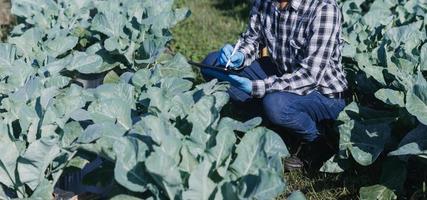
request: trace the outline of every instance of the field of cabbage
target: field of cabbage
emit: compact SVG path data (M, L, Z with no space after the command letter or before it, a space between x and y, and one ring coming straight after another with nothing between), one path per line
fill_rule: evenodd
M102 165L81 179L88 190L97 191L106 198L121 199L231 199L244 198L271 199L282 193L286 187L283 177L282 157L288 156L288 150L278 134L259 126L261 119L257 118L244 123L220 115L220 111L229 99L226 93L227 85L214 81L194 86L195 74L182 55L167 53L165 46L171 38L169 29L189 14L187 9L173 9L173 0L13 0L12 13L17 16L18 23L11 32L6 42L0 45L0 152L0 199L52 199L55 190L68 182L76 171L84 170L88 163L101 160ZM297 199L301 193L295 193Z
M346 45L343 51L343 60L348 76L353 94L353 102L339 115L338 128L340 135L339 146L340 152L326 163L320 171L338 173L348 169L355 165L368 166L378 164L382 167L382 173L378 185L360 188L360 199L396 199L398 194L401 200L405 191L407 175L408 168L418 168L417 175L419 179L424 182L424 189L419 191L418 195L414 195L412 199L426 199L425 183L427 179L427 75L427 0L371 0L367 1L357 0L340 0L344 19L344 38ZM417 187L422 188L421 181Z
M230 100L226 92L228 85L214 81L196 85L197 73L188 65L184 56L170 53L166 47L172 36L169 29L190 15L187 9L175 9L171 0L12 0L12 13L17 16L17 24L9 34L5 43L0 43L0 153L0 199L53 199L59 188L77 193L86 191L99 193L103 198L121 199L274 199L288 189L283 176L282 158L290 155L279 134L260 126L262 120L257 118L244 122L221 116L221 111ZM340 152L323 165L321 172L340 173L362 166L382 169L378 184L360 189L360 199L410 199L426 199L426 191L422 189L422 182L427 180L427 17L427 2L423 0L340 0L344 17L344 39L346 43L343 61L351 86L353 100L339 117L337 128L340 134L339 145ZM408 171L416 167L419 183L407 183ZM67 184L77 173L83 187ZM303 194L296 190L288 199L304 199ZM414 196L405 185L416 186L419 190ZM99 166L94 170L87 170L89 165L99 162Z

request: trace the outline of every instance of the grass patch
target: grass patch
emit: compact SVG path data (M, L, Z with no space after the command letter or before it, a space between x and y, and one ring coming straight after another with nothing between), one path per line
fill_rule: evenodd
M296 190L300 190L306 195L307 199L318 200L349 200L358 199L358 196L360 187L373 185L375 180L373 180L375 176L370 176L368 172L352 171L346 172L342 174L330 174L315 172L293 171L295 172L285 172L285 178L288 183L288 187L286 192L282 196L277 199L281 200L285 200L288 195L292 192Z
M225 43L236 43L239 36L245 29L249 11L249 4L241 1L237 1L231 4L229 0L177 0L177 6L189 8L192 12L190 17L176 26L172 31L174 38L171 44L171 49L175 52L180 52L188 58L197 61L201 61L210 52L219 50Z

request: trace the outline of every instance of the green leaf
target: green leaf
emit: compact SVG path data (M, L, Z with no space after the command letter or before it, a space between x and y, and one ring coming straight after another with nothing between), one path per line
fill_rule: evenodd
M349 142L351 142L349 149L354 159L360 164L364 166L371 165L379 156L383 150L385 143L390 135L390 131L391 131L389 122L384 123L369 125L364 125L355 121L351 130L340 131L346 134L351 134ZM341 145L346 145L342 143Z
M90 160L87 159L80 156L75 156L74 158L70 159L66 166L67 170L72 170L70 171L77 170L83 170L84 167L89 163L90 163Z
M78 143L85 144L91 143L102 137L103 132L107 130L112 130L104 128L107 126L114 126L109 123L105 123L103 124L97 124L89 125L79 137L77 141Z
M17 160L19 156L19 152L18 149L12 139L8 130L8 128L4 123L0 123L0 152L4 152L0 154L0 182L9 187L13 188L13 185L18 182L17 181L15 175L15 171L17 163Z
M8 195L7 193L6 195L6 192L4 188L2 187L0 187L0 198L6 200L11 200L10 196L9 198Z
M263 199L267 200L269 199L273 199L282 193L286 189L286 185L283 181L282 177L275 172L268 169L260 169L258 175L258 176L249 175L244 177L241 181L243 181L244 186L243 187L244 194L243 198L254 199Z
M84 96L84 92L82 88L74 84L62 90L61 89L59 94L54 97L49 103L44 116L43 122L46 124L58 124L62 129L65 125L65 124L70 118L75 111L83 108L86 104L86 100Z
M71 78L59 75L58 76L52 77L47 80L45 84L46 89L47 88L51 87L58 88L63 88L69 84L72 79Z
M208 200L212 194L215 188L216 184L210 179L208 175L212 166L210 162L209 161L205 161L201 163L192 171L188 182L189 186L188 190L187 190L183 193L183 197L184 199L193 200Z
M422 21L418 21L410 24L398 27L394 27L387 31L385 37L389 38L396 45L403 43L411 42L415 42L415 44L410 46L414 47L421 41L422 41L426 38L425 33L424 33L419 30L422 24Z
M377 0L379 1L374 1L374 2L371 6L370 10L364 15L362 20L369 26L373 28L374 28L380 25L386 25L391 22L392 18L391 16L392 14L391 10L389 10L389 3L388 5L385 1Z
M266 141L265 145L264 150L268 156L272 156L276 155L282 158L290 156L290 154L287 148L286 149L286 145L282 138L276 133L270 130L265 128L260 128L263 129L264 129L265 133Z
M197 129L193 128L193 133L194 132L196 132L194 130L201 131L205 131L205 129L212 125L216 121L219 116L219 115L218 111L214 108L215 102L215 100L213 96L205 96L201 99L195 104L194 105L189 112L188 116L188 120L192 122L193 126L197 127Z
M0 43L0 68L7 66L12 66L14 62L16 53L16 47L10 44L2 43Z
M419 70L427 71L427 43L426 43L422 46L420 54L420 67L421 69Z
M140 88L148 84L149 84L150 79L151 75L151 71L146 69L141 69L137 71L132 78L132 84Z
M261 124L262 120L262 118L258 117L250 120L244 123L235 120L227 117L225 117L221 119L218 126L218 130L227 129L235 130L238 131L242 132L246 132L256 127Z
M222 181L217 187L217 192L216 192L214 200L235 200L239 199L236 183L234 182L230 182Z
M43 180L45 176L45 171L54 158L59 155L60 151L58 144L59 138L53 136L46 138L42 138L29 145L25 153L20 157L18 161L18 165L17 169L21 182L26 184L34 191L37 187Z
M124 101L132 108L136 108L135 103L136 103L135 96L134 87L131 85L123 83L113 84L104 83L104 84L96 88L95 92L94 93L95 97L101 100L101 101L106 100L115 99L119 100Z
M41 200L52 199L53 197L54 186L53 186L51 182L46 179L43 179L34 192L29 199L30 200Z
M119 194L121 195L117 195L111 198L110 200L140 200L140 198L124 194Z
M399 91L388 89L380 89L375 93L375 97L379 99L385 103L391 105L397 105L401 107L403 107L405 106L404 97L404 93Z
M233 131L230 129L222 129L217 135L215 139L216 139L216 145L212 148L208 150L208 155L211 162L215 164L214 168L218 169L221 165L223 165L226 160L230 157L233 149L236 142L236 138Z
M360 199L363 200L393 200L397 199L397 197L394 193L393 191L382 185L373 185L375 186L366 187L362 187L360 190Z
M386 143L390 139L391 130L390 123L394 121L390 113L384 113L361 107L354 103L353 103L346 107L337 120L341 121L338 127L340 134L340 144L339 148L342 150L349 150L355 160L360 164L364 166L367 166L373 163L379 156L383 150Z
M415 116L416 116L419 121L427 125L427 104L423 101L414 93L408 92L407 96L407 100L406 107L408 111L409 112Z
M423 16L425 13L425 11L427 8L423 1L424 0L408 0L407 2L406 0L405 9L410 13L415 14Z
M79 123L74 121L66 124L65 125L63 130L63 134L60 140L61 140L61 146L63 147L67 147L69 146L82 134L83 130L83 129Z
M387 84L384 78L383 71L386 69L381 67L375 66L366 66L362 68L363 72L365 73L377 81L381 84L383 85L387 85ZM365 57L360 58L366 60L366 57Z
M427 126L423 125L419 125L419 126L408 133L401 141L398 149L388 154L390 156L397 156L418 155L427 155Z
M291 193L291 194L288 198L288 200L306 200L306 198L302 192L298 190L299 191L295 191Z
M158 114L171 119L176 118L179 116L182 118L186 117L189 109L194 104L194 100L189 92L185 92L191 88L192 84L187 84L191 82L185 80L172 78L165 78L160 88L156 87L148 87L146 93L142 93L140 97L145 103L147 107ZM176 86L172 86L171 83L176 83ZM151 82L148 79L147 82ZM180 93L179 91L184 91Z
M92 74L101 73L105 71L110 70L110 68L104 68L103 63L103 58L98 55L90 55L86 53L82 52L75 52L72 58L70 65L66 68L71 71L75 70L83 74Z
M345 171L349 166L349 162L348 160L340 159L338 155L335 155L330 158L330 159L326 161L320 169L319 171L321 172L330 173L341 173Z
M222 110L225 105L227 105L230 99L229 94L226 92L218 91L214 93L211 95L215 96L215 108L218 110ZM252 122L254 122L253 120Z
M88 130L82 133L77 142L84 143L80 145L84 149L93 152L110 159L114 160L115 156L113 149L113 144L120 138L125 134L126 130L121 126L111 123L106 122L102 123L95 124L87 128ZM83 144L86 142L91 142L95 141L96 140L95 144Z
M159 29L165 28L169 28L176 24L178 21L182 20L189 15L188 11L189 10L184 8L173 10L171 13L171 7L172 1L166 1L160 4L153 3L153 0L148 7L150 11L148 12L150 17L147 18L142 21L142 23L154 24L158 25L155 27Z
M265 128L266 132L266 140L264 148L264 152L266 153L268 160L268 168L273 169L277 172L275 173L281 173L283 168L282 159L290 156L290 154L282 138L276 133L270 130L266 129Z
M198 160L197 162L196 157L191 154L189 148L190 148L188 145L184 144L181 149L180 153L181 157L181 161L179 165L179 166L181 170L186 172L189 173L198 165Z
M144 172L145 170L143 164L146 158L146 153L148 150L148 146L138 139L131 137L123 137L114 142L114 151L116 155L116 163L114 171L115 180L120 184L130 190L136 192L143 192L147 190L147 185L148 181L146 177L148 175Z
M46 49L50 56L54 57L58 57L58 56L63 54L72 49L76 46L78 42L78 38L76 37L70 36L68 37L60 36L52 40L46 42Z
M15 44L18 50L17 53L18 55L22 55L26 57L36 58L41 54L41 50L39 46L38 45L39 41L41 41L43 36L43 34L40 28L34 27L36 28L31 28L27 30L20 36L10 38L8 41L11 44Z
M157 146L155 148L156 151L161 151L166 154L172 158L178 163L179 161L179 157L180 149L182 145L181 138L181 134L178 129L177 129L166 119L153 116L147 116L143 118L134 127L136 131L146 136L149 136Z
M126 129L130 129L132 126L131 111L132 107L129 103L119 99L108 99L106 100L99 100L91 104L88 109L91 115L91 119L96 123L101 123L105 122L116 123Z
M173 57L173 58L169 59L164 62L161 63L163 64L159 67L160 71L162 77L172 77L191 78L195 78L195 74L192 69L183 55L179 54L178 54Z
M49 63L45 66L39 69L39 73L42 74L43 74L46 76L56 76L64 69L71 64L72 58L71 56L67 56L67 57L60 59L54 61Z
M251 174L257 174L259 169L267 167L267 156L264 150L266 142L265 133L266 135L266 129L262 128L256 128L249 132L245 134L245 135L237 147L236 151L237 155L234 161L231 165L232 172L238 177L240 177Z
M181 78L173 77L169 77L167 78L163 78L161 83L161 87L166 90L171 97L175 96L190 90L192 87L193 86L193 82Z
M418 73L414 81L414 84L412 88L407 93L407 97L406 108L408 112L417 117L418 120L422 123L426 125L427 125L427 82L421 73Z
M104 85L106 83L115 84L113 83L118 83L120 81L120 77L113 71L109 71L111 72L108 72L106 76L105 76L103 81Z
M156 38L152 35L151 35L142 42L142 44L138 50L139 55L135 61L136 64L146 64L155 63L158 57L163 53L165 49L164 47L171 38L170 37ZM184 73L180 73L176 68L173 68L172 71L166 71L166 73L161 73L163 77L164 76L175 76L184 75ZM159 67L156 69L160 71ZM169 70L171 69L166 69ZM167 73L170 72L172 73Z
M93 19L91 29L95 31L98 31L110 37L118 37L123 34L123 32L124 26L127 20L124 15L118 13L118 8L119 6L114 7L113 3L116 3L114 2L107 2L104 4L110 4L112 5L102 7L102 12L98 13Z
M155 181L166 193L170 199L174 199L175 197L179 196L182 190L183 184L177 164L172 157L166 154L162 151L155 151L149 156L145 163L147 170Z

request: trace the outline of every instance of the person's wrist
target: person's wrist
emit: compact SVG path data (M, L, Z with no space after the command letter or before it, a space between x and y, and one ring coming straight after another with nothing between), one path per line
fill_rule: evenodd
M247 90L248 89L247 93L248 91L248 94L252 95L253 87L253 83L254 82L250 81L249 82Z
M245 81L243 85L244 85L244 89L243 89L246 93L251 94L252 94L253 86L252 81L248 79L245 79Z
M236 54L237 57L238 55L238 61L240 62L236 63L235 69L236 68L237 68L241 67L244 63L245 59L245 55L240 51L237 51Z

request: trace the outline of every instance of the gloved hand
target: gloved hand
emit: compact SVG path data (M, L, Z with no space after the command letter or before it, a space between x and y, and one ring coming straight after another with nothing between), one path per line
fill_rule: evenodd
M243 63L245 58L243 53L239 51L235 51L237 52L232 56L232 53L234 49L230 44L227 44L221 49L219 58L219 64L225 67L229 59L231 60L229 67L234 68L239 68ZM230 55L231 57L230 59Z
M218 79L222 81L226 81L230 83L233 86L249 94L253 93L252 92L252 82L250 79L243 77L235 75L229 74L222 72L214 70L208 69L203 69L203 73L209 75Z

